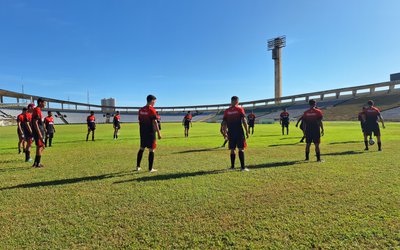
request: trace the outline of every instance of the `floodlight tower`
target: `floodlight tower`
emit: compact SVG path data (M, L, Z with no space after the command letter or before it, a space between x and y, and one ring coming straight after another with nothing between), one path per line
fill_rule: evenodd
M282 97L282 82L281 67L282 69L281 62L281 48L285 47L286 45L286 36L281 36L271 39L269 39L267 43L268 45L268 50L272 50L272 58L275 62L275 98L277 102L280 102L280 98Z

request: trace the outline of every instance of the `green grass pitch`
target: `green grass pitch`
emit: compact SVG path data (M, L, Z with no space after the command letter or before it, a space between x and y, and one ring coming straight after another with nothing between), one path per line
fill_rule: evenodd
M227 171L229 164L229 150L218 148L223 141L218 124L193 123L189 138L183 138L183 127L179 124L162 124L163 139L159 141L155 156L155 168L160 171L151 174L147 172L147 150L144 155L141 173L134 170L139 141L138 124L123 124L118 141L112 141L112 125L98 125L95 142L85 142L86 125L69 125L57 126L53 146L45 150L42 161L46 168L33 170L16 151L16 127L0 127L0 249L28 248L37 249L70 249L83 248L114 249L118 248L139 249L277 249L308 249L312 248L335 249L361 249L382 248L395 249L400 247L400 123L389 123L383 132L383 152L378 152L375 144L370 151L365 153L359 124L350 122L326 122L321 147L323 163L317 163L313 153L310 162L304 162L304 144L299 143L300 131L291 124L290 136L281 136L279 124L256 125L255 135L249 138L245 158L251 172Z

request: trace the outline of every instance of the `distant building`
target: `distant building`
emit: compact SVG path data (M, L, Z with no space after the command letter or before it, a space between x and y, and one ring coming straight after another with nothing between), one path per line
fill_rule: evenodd
M114 98L105 98L101 100L102 112L105 113L113 113L115 110L116 102Z
M390 77L390 81L399 81L400 79L400 73L393 73L395 74L391 74Z

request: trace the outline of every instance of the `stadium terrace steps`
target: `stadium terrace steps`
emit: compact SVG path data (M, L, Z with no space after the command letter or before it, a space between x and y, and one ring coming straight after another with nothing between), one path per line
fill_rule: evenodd
M388 94L389 93L377 93L373 95L367 95L356 97L327 109L324 110L324 119L334 121L353 121L358 119L358 113L361 112L363 106L367 105L368 100L373 100L378 108L383 111L391 109L400 106L400 92L396 91L396 92Z

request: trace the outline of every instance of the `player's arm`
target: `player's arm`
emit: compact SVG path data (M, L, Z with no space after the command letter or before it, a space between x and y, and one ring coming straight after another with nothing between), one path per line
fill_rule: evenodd
M32 127L30 125L29 121L24 122L26 123L26 127L27 127L31 135L32 133Z
M303 118L303 116L302 116L300 117L299 117L297 122L295 126L298 127L298 125L301 121Z
M226 121L223 121L221 124L221 132L224 137L227 137L227 125Z
M243 116L242 119L242 123L245 129L246 133L246 137L248 138L249 136L249 132L248 127L247 120L245 116Z
M53 133L55 133L56 132L54 124L50 125L53 127Z
M18 129L21 134L23 133L21 125L21 121L18 119L17 123Z
M157 124L157 119L153 119L152 123L153 125L153 129L157 132L158 138L159 139L161 139L162 138L161 133L159 129L158 122Z
M45 134L48 134L47 129L48 124L49 125L45 120L44 130Z
M182 126L184 126L185 120L185 116L182 121Z
M319 120L319 125L321 129L321 134L323 137L324 133L324 129L322 120Z
M382 115L381 116L380 112L378 116L380 121L381 121L383 129L384 127L385 129L384 121Z

